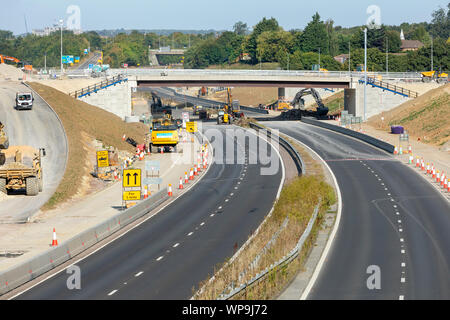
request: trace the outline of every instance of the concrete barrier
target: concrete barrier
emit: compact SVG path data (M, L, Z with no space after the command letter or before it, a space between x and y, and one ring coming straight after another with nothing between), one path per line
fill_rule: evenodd
M305 123L313 125L331 130L337 132L350 136L365 142L385 151L389 153L393 154L395 148L393 145L359 132L354 131L349 129L327 123L310 118L306 117L302 117L301 121Z
M117 214L106 221L81 233L62 243L57 247L48 250L39 255L28 260L19 265L0 273L0 296L32 280L69 260L117 231L133 222L151 211L168 199L167 187L147 199L132 207Z

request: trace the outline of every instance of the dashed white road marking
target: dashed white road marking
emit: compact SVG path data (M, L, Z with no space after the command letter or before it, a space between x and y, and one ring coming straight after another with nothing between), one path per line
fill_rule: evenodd
M221 210L222 208L222 206L219 206L218 209Z
M199 225L202 226L206 223L204 222L203 222Z
M119 290L114 290L109 293L108 292L108 296L111 296L117 292Z
M402 249L401 252L403 254L405 254L405 250Z
M400 238L400 242L404 242L404 239L402 238Z
M399 298L399 300L404 300L404 296L402 295L400 295Z
M406 263L402 262L401 265L401 267L406 267Z
M228 202L229 200L230 199L225 199L225 202Z
M402 277L401 279L401 283L405 283L406 279Z
M177 248L175 247L179 246L179 243L177 243L173 245L173 248Z
M192 232L191 232L187 235L190 236L194 233Z
M157 258L156 261L161 261L159 260L163 259L164 256L161 256Z
M210 217L214 217L214 213L210 215Z
M135 273L135 277L139 277L142 273L143 275L143 271L138 272L136 275Z

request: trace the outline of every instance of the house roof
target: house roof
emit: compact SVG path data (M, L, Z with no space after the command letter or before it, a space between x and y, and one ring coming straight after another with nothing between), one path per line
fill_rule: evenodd
M401 43L402 41L401 49L412 49L410 48L417 49L423 47L424 45L421 41L415 40L402 40Z

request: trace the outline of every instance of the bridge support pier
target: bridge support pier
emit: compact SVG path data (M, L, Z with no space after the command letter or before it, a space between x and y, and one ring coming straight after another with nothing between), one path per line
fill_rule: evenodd
M285 88L278 88L278 100L284 100L286 95L286 91Z

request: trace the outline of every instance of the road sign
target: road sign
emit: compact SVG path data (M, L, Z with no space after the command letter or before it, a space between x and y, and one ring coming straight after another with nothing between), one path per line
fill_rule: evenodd
M80 57L79 56L75 56L77 57L74 57L74 62L77 63L80 61Z
M126 169L124 170L123 171L123 187L141 187L141 169Z
M107 149L102 151L97 151L97 165L99 168L102 167L109 167L109 158Z
M182 118L184 121L185 119L187 123L189 120L189 112L182 112Z
M186 129L187 131L192 133L197 132L197 122L193 121L195 122L186 122Z
M145 161L145 170L148 171L159 171L160 169L160 162L158 161Z
M140 200L141 198L141 192L140 190L138 191L124 191L123 194L123 200L125 201L129 201Z
M146 185L158 185L162 184L162 178L144 178L143 180L143 184Z

